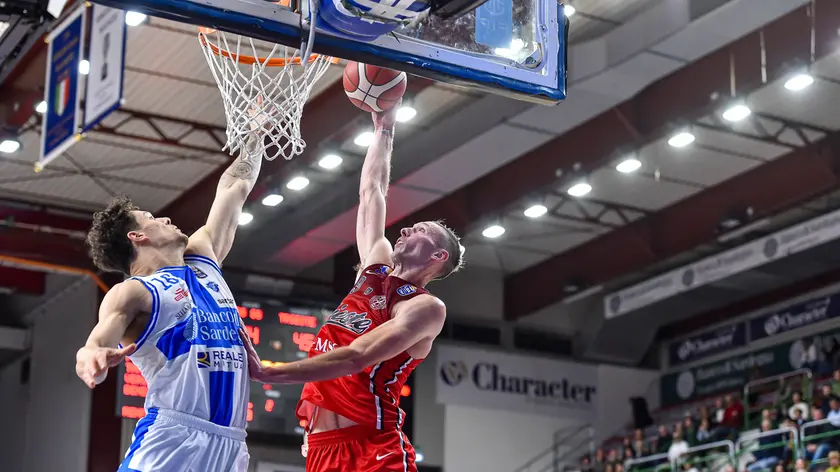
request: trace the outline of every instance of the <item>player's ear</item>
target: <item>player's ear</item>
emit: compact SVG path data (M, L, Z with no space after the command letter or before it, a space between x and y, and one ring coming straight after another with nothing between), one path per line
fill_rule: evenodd
M432 259L436 261L443 262L447 261L449 258L449 252L443 249L439 249L432 254Z
M127 235L129 240L134 243L140 243L148 239L147 235L144 232L140 231L130 231Z

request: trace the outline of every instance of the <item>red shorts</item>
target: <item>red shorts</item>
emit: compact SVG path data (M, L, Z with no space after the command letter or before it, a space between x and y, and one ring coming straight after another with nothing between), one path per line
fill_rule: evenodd
M324 432L309 434L307 439L308 449L306 463L306 472L375 472L379 471L396 472L417 472L415 461L415 451L405 435L400 431L379 431L366 426L353 426Z

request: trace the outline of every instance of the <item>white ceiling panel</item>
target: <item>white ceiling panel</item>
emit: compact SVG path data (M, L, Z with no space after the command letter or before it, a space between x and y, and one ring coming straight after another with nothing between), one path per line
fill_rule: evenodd
M590 197L613 202L622 203L649 210L657 210L683 199L699 191L695 188L679 184L663 181L657 181L640 175L632 174L622 174L611 168L602 168L591 175L589 181L593 188Z
M445 155L404 179L400 183L419 188L448 193L482 176L486 173L507 163L551 139L551 135L505 125L502 125L485 133L461 147ZM477 169L488 169L484 172L477 172Z
M672 147L665 141L658 141L645 148L639 154L639 158L643 163L643 172L652 173L658 168L660 175L664 178L699 184L705 186L710 186L727 179L761 164L762 161L750 160L702 148L699 144L704 144L699 139L692 145L678 149ZM715 145L713 139L708 145ZM620 173L611 169L616 174Z

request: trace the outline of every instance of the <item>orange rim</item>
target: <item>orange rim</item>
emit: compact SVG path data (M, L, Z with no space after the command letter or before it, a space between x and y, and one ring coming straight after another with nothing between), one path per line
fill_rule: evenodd
M299 57L295 57L290 60L283 58L273 58L271 59L240 54L238 55L232 53L215 45L206 38L206 35L214 33L216 29L204 27L199 27L199 37L202 45L209 47L211 51L214 55L226 57L236 61L241 64L252 65L256 63L263 64L268 67L285 67L288 65L301 65L303 60ZM311 63L317 60L322 55L316 54L311 54L306 62ZM339 58L324 56L330 63L335 64L339 62Z

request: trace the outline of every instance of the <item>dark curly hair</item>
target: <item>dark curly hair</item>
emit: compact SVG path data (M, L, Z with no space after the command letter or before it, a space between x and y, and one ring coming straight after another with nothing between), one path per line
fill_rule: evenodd
M130 265L135 256L133 245L127 236L128 232L138 229L139 225L131 212L138 209L127 196L123 195L113 199L104 210L94 214L92 226L87 235L86 242L90 255L96 267L104 271L113 272L121 272L130 276Z

